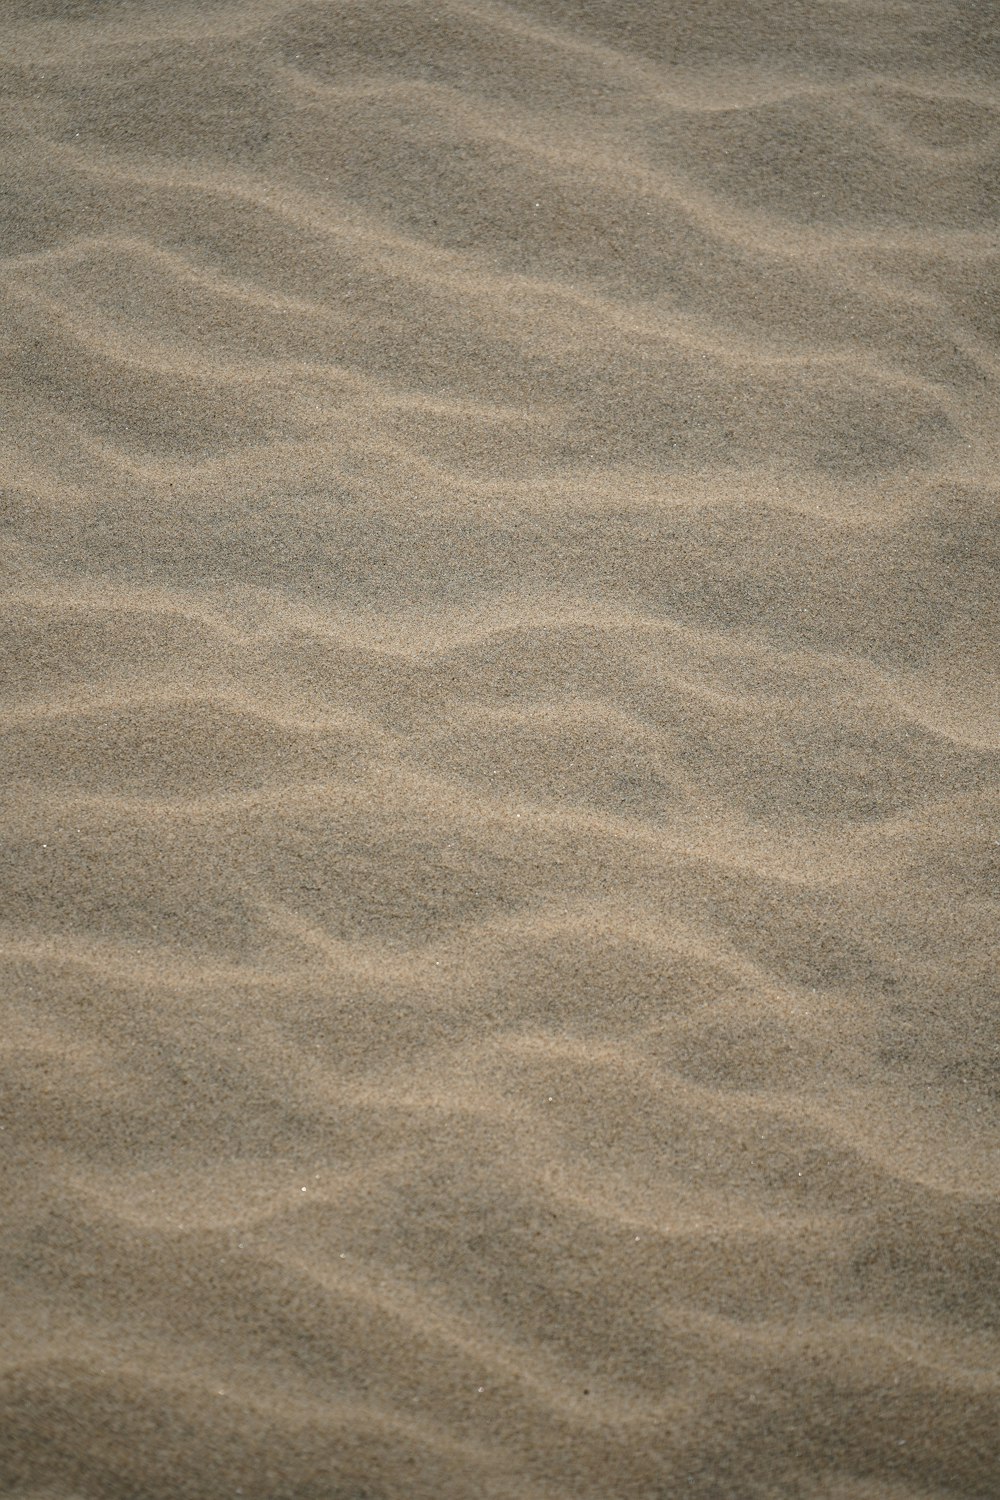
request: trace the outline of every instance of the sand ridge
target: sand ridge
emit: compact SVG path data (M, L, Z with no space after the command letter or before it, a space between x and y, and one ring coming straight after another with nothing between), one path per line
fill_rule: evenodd
M0 71L0 491L2 495L0 959L0 1492L21 1499L267 1500L600 1500L991 1497L1000 1489L1000 1133L997 1114L997 620L999 33L990 5L542 0L268 0L209 4L8 0Z

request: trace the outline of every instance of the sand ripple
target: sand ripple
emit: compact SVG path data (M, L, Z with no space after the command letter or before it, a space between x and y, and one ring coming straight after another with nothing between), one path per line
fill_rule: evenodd
M995 963L998 770L995 529L998 462L997 36L988 8L583 4L576 0L426 6L409 0L98 7L12 0L3 68L0 463L5 595L0 627L2 801L0 1164L8 1209L1 1234L0 1489L23 1500L87 1497L539 1497L988 1497L1000 1489L1000 1230Z

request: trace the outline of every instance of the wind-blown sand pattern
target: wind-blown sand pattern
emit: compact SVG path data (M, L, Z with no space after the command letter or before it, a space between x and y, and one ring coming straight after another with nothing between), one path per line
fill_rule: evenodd
M232 4L6 0L2 24L3 686L0 1491L19 1500L626 1500L994 1496L1000 1492L1000 1147L993 893L998 850L995 530L1000 422L1000 27L991 4L328 0Z

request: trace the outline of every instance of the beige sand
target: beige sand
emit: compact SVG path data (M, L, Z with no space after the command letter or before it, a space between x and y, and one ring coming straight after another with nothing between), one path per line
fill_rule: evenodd
M2 79L2 906L0 1494L25 1500L627 1500L993 1496L1000 1492L1000 1143L990 867L998 855L994 541L998 467L1000 32L992 3L327 0L225 4L4 0Z

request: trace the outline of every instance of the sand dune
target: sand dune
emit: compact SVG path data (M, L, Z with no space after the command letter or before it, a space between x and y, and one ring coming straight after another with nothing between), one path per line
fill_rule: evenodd
M0 99L3 570L0 1145L0 1490L18 1500L245 1497L332 1500L992 1497L1000 1491L1000 1154L996 964L998 350L1000 31L991 5L409 0L160 4L7 0Z

